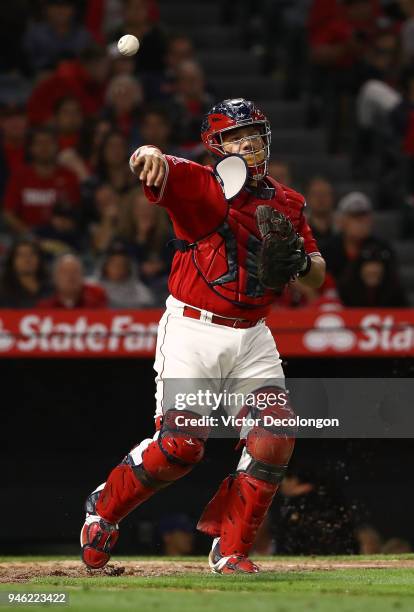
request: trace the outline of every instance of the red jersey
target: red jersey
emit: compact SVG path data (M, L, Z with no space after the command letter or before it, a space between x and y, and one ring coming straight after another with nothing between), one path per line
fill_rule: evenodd
M5 210L15 214L21 221L29 227L43 225L48 223L54 206L57 201L63 201L75 205L79 204L80 194L79 183L77 177L69 171L63 168L57 167L52 175L44 177L39 176L33 166L28 165L21 168L11 176L7 184L4 200Z
M303 214L304 197L267 176L264 188L257 192L246 186L237 197L227 202L212 169L184 159L166 155L168 167L164 183L160 189L144 187L147 199L164 207L170 215L177 238L197 245L183 252L177 251L174 257L169 282L170 292L175 298L193 306L224 316L254 320L262 318L269 312L271 304L277 297L277 293L264 289L257 281L257 265L255 255L258 251L261 239L256 225L255 212L258 205L267 204L279 210L290 218L296 230L304 239L305 250L309 254L319 253L315 240Z
M64 303L57 294L48 298L38 301L37 308L64 309L79 308L98 309L107 307L107 297L104 289L98 285L84 284L80 296L76 303L69 305Z

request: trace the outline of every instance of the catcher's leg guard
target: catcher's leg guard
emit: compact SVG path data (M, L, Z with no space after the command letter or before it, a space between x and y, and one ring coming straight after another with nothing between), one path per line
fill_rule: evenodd
M119 533L118 525L109 523L96 514L96 502L104 485L102 485L88 496L85 506L86 512L86 519L81 531L80 539L82 552L82 559L89 568L96 569L102 568L110 560L110 552L115 545L117 541Z
M90 495L86 503L87 518L81 534L82 558L86 564L93 568L103 567L109 559L109 554L116 542L118 535L118 523L136 507L145 501L157 491L188 473L203 457L206 431L189 431L174 430L170 414L152 440L146 440L132 450L125 458L122 463L114 468L103 486Z
M160 431L143 451L139 450L138 457L134 456L134 449L110 474L96 504L96 509L99 515L111 523L117 523L121 520L136 507L160 489L187 474L203 457L205 440L208 434L206 430L197 430L189 428L176 428L174 424L174 416L190 414L186 411L169 411L165 417Z
M271 428L264 428L263 421L248 433L244 450L236 474L227 478L220 487L218 492L205 509L198 525L198 529L211 535L220 537L219 550L222 557L235 556L245 557L253 544L257 532L267 512L282 479L294 447L293 432L282 433ZM284 408L283 413L274 408L267 408L261 412L261 416L269 415L279 418L293 417L291 409Z

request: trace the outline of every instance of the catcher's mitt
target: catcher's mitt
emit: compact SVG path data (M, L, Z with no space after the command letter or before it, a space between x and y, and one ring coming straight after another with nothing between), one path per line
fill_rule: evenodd
M256 221L262 240L258 264L258 279L265 287L279 291L292 279L307 267L307 256L304 249L303 240L296 232L290 220L282 213L267 205L259 205L256 210Z

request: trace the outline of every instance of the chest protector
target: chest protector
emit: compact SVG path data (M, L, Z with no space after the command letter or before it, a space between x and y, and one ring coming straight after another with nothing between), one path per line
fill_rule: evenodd
M236 197L228 208L226 216L221 225L212 232L191 244L182 240L174 240L176 248L182 252L192 249L192 261L198 272L211 290L220 297L239 307L254 308L265 306L273 302L278 293L265 287L259 282L257 273L259 252L261 243L255 217L256 208L265 199L267 204L278 210L290 219L294 227L298 228L303 213L304 201L302 196L293 190L267 177L273 188L265 190L268 197L264 198L245 189Z

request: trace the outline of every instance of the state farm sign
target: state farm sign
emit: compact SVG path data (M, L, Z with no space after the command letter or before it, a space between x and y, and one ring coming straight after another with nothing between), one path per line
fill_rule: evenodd
M0 310L0 356L6 357L154 357L158 322L162 314L162 310L124 311L74 311L56 310L22 311ZM315 309L287 310L280 309L272 311L267 322L274 336L280 353L284 356L414 356L414 309L389 310L347 309L325 312Z
M8 311L6 317L0 310L0 353L12 356L49 356L53 355L66 356L154 356L158 323L153 313L148 318L149 310L143 313L117 313L102 311L89 312L73 311L64 312L58 311L21 313Z
M314 328L304 334L304 344L312 353L331 349L339 353L348 352L355 348L362 352L367 352L380 350L390 352L411 351L414 347L414 329L413 325L396 322L394 317L387 315L383 317L377 314L369 314L362 318L358 330L347 329L343 318L336 314L324 314L316 319Z

